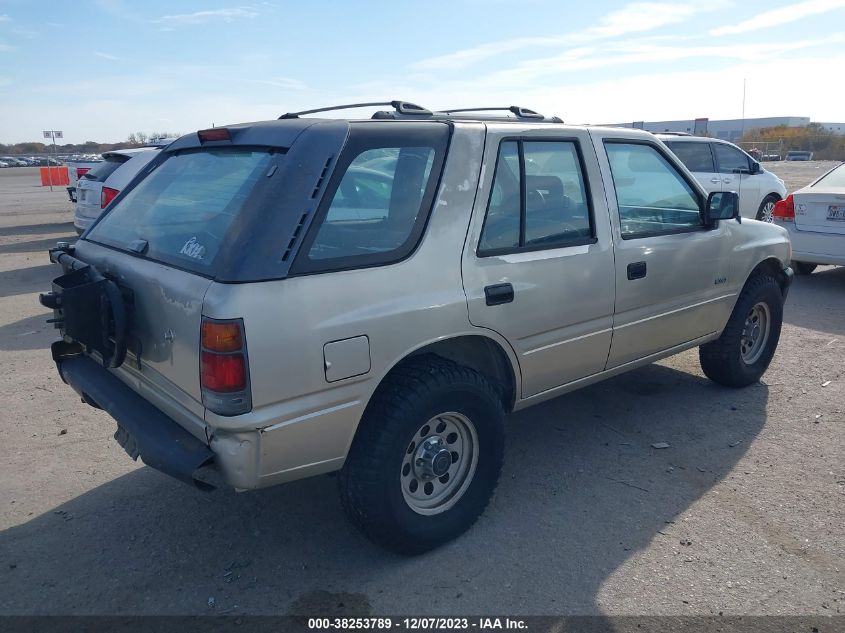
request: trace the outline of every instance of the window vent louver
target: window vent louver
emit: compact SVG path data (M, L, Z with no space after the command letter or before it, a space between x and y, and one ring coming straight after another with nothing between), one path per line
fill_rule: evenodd
M302 230L309 214L306 212L303 213L297 226L294 231L290 240L282 257L282 262L287 261Z
M316 198L323 183L327 174L329 167L331 163L332 157L329 157L326 162L319 178L315 186L311 196L312 200Z

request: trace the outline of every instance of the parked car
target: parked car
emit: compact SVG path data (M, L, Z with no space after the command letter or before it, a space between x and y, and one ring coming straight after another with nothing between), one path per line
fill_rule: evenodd
M8 163L4 161L0 160L0 168L7 168L12 166Z
M40 300L52 309L62 336L51 348L61 376L87 403L105 410L118 421L115 437L132 458L203 489L222 482L242 491L335 471L348 517L374 542L404 553L424 552L464 532L484 510L497 483L503 459L505 414L697 346L704 374L720 384L740 388L757 382L768 366L778 344L784 300L792 277L787 231L770 224L737 221L739 200L735 192L706 192L677 158L654 136L641 130L574 126L516 107L511 118L433 112L402 102L391 102L396 111L381 111L366 121L303 118L296 112L276 120L198 131L170 144L114 201L75 245L60 244L49 254L66 272Z
M7 156L0 156L0 160L10 166L14 167L27 166L27 163L24 161L15 157Z
M809 161L813 159L813 152L807 151L802 151L795 150L791 151L788 151L786 155L786 161Z
M721 191L736 191L740 198L740 213L742 217L771 222L771 214L775 203L785 197L786 191L784 181L765 169L755 160L734 144L722 140L696 136L661 134L656 135L670 148L693 174L706 192Z
M74 226L80 236L101 214L108 205L135 175L158 154L159 149L150 147L133 149L117 150L104 154L102 161L84 172L78 182L75 193L76 205L74 216Z
M774 221L788 231L793 250L792 257L794 261L793 267L798 274L811 274L819 264L845 265L845 162L832 169L809 185L791 194L784 200L777 203L773 213Z

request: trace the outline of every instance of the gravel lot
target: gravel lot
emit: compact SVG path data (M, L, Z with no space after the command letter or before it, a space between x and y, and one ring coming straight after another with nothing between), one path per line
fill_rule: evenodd
M480 522L462 538L428 555L410 559L383 553L353 531L343 517L331 476L252 493L199 493L129 459L112 438L114 423L108 416L85 405L59 380L47 349L55 334L36 298L57 273L44 252L59 239L73 237L71 206L64 191L39 188L35 169L0 169L0 382L6 400L0 412L0 614L204 614L208 613L501 614L837 614L845 611L845 268L822 267L810 277L797 278L787 304L781 345L762 383L736 392L704 379L694 350L511 416L505 468L496 496ZM794 191L831 167L832 163L766 163ZM653 450L654 442L669 442L669 449Z

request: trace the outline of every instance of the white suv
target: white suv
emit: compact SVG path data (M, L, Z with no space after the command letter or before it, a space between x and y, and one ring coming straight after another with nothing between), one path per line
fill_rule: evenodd
M771 222L775 203L787 196L784 181L765 169L754 159L734 144L717 139L703 137L669 134L656 134L684 164L708 193L716 191L736 191L740 197L740 216Z

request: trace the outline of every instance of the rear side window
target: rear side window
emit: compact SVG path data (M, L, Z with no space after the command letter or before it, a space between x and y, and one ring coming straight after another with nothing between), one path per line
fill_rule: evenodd
M440 124L423 129L412 129L406 126L394 125L380 129L366 128L357 132L342 155L308 235L304 241L294 268L295 272L312 272L364 267L398 261L412 252L419 240L431 208L448 141L449 128Z
M185 153L171 156L123 197L91 230L87 239L110 246L144 253L147 257L201 273L209 273L227 232L262 175L266 174L271 155L266 151L227 148Z
M492 190L478 251L481 256L524 250L536 250L584 244L593 240L592 220L587 191L576 144L571 141L505 141L500 146Z
M83 175L83 178L97 182L103 182L119 167L129 159L129 157L124 157L108 156L103 161L92 168Z
M701 172L712 173L716 171L709 143L703 142L674 142L670 141L665 143L672 151L691 172Z

